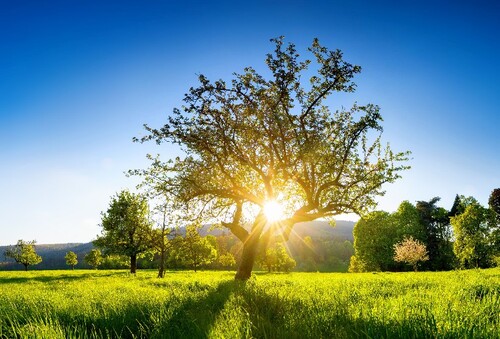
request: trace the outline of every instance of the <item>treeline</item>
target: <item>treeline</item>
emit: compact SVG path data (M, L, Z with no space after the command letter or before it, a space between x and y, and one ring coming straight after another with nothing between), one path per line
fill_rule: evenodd
M489 198L489 207L484 207L473 197L457 196L450 210L435 206L441 198L437 197L427 201L419 201L414 205L405 200L393 214L382 211L376 211L363 216L356 224L353 231L355 255L351 258L349 271L353 272L376 271L399 271L408 269L409 260L395 260L395 249L407 239L414 239L413 248L406 248L408 257L418 250L415 244L423 244L426 252L420 254L420 259L415 259L420 269L425 270L448 270L456 268L486 268L500 265L500 189L494 189Z
M296 225L296 230L285 245L278 243L270 244L267 253L260 253L256 265L256 269L268 271L307 271L346 272L350 258L354 252L352 241L353 222L339 220L334 228L326 220ZM205 225L199 228L168 228L168 244L164 261L164 269L177 270L189 269L222 270L235 269L241 260L242 244L236 237L227 231ZM104 248L97 248L93 243L73 244L35 245L35 242L23 242L30 253L32 248L43 261L37 263L31 262L28 268L40 270L76 268L125 269L130 267L130 259L127 255L106 253ZM158 269L161 261L160 251L153 248L137 256L137 269ZM22 263L16 263L14 259L9 258L0 264L0 269L6 270L25 269ZM0 254L16 247L16 246L0 248Z

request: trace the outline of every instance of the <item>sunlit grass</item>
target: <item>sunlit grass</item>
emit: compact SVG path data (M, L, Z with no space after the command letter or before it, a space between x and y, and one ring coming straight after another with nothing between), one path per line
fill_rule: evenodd
M7 338L201 338L205 337L222 338L355 338L359 337L434 338L500 338L500 269L432 273L323 274L319 273L257 274L247 283L235 282L231 272L168 272L165 279L157 279L155 271L139 271L136 277L122 271L64 271L0 272L0 337Z

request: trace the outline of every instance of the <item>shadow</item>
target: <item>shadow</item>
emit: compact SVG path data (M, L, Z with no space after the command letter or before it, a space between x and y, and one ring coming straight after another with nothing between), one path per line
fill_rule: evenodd
M202 298L190 298L174 309L172 316L165 322L161 326L161 338L208 338L209 333L218 316L224 307L231 294L237 290L241 290L244 286L244 282L232 280L221 282L216 289L210 291ZM200 286L193 286L198 290Z
M68 273L63 274L57 273L53 275L45 275L48 273L45 272L40 275L25 276L21 276L24 272L20 271L19 275L14 277L4 276L0 276L0 284L16 284L30 282L41 282L46 283L58 281L75 281L84 280L95 277L123 276L125 273L121 272L100 273L100 271L89 271L88 272ZM31 274L34 272L43 272L41 271L29 271L26 273Z

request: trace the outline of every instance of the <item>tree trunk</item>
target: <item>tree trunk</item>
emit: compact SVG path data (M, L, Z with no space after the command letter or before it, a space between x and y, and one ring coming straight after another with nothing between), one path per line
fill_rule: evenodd
M25 268L25 271L28 271L28 264L23 264Z
M255 239L249 239L244 245L242 254L241 261L234 279L238 280L248 280L251 276L252 271L255 261L259 242L259 238Z
M165 263L165 252L162 248L160 255L160 262L158 274L158 278L162 278L164 277Z
M241 261L235 276L235 280L248 280L251 276L251 275L261 240L261 235L263 231L267 221L263 215L264 214L259 214L253 224L251 233L250 234L244 243Z
M135 274L136 273L137 263L137 255L135 254L133 255L131 255L131 259L130 272L131 274Z

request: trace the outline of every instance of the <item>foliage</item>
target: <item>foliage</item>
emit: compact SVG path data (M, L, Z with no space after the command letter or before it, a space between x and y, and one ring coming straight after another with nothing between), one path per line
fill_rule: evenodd
M351 271L358 271L361 267L367 271L384 271L393 267L393 245L397 240L397 228L392 217L389 213L382 211L375 211L363 216L356 224L353 231L354 239L354 246L356 258L351 264L356 264L356 268L350 268Z
M450 215L455 215L460 214L456 207L461 201L457 194L453 207L449 212L443 208L437 207L436 204L441 198L435 197L428 201L417 201L416 208L420 216L421 221L424 226L425 234L424 239L419 239L425 242L429 257L428 261L424 267L428 269L437 270L446 270L454 268L455 258L453 251L452 238L452 231L450 221Z
M213 262L217 257L217 251L213 244L205 237L201 237L196 227L194 226L188 226L186 229L186 233L182 240L178 253L179 257L184 264L192 268L195 272L200 268Z
M281 243L278 243L273 246L266 249L265 253L260 257L259 261L262 267L266 268L270 272L276 271L277 272L289 272L296 267L296 261L289 255L285 246Z
M402 164L407 160L408 153L396 153L381 143L382 119L378 105L354 105L349 109L340 108L333 113L324 101L334 92L353 92L356 86L352 79L362 68L344 61L341 50L328 50L315 39L309 49L315 63L314 69L309 69L312 60L301 59L293 44L285 45L282 37L273 40L275 51L267 55L266 62L272 78L267 79L250 66L230 81L211 81L203 75L199 75L199 86L191 88L184 98L185 105L180 109L176 109L162 128L156 129L146 126L149 134L139 141L154 140L158 143L167 142L180 145L185 155L165 162L150 156L152 163L150 170L130 172L156 181L154 187L173 194L206 222L222 224L244 243L242 258L236 278L249 279L259 247L265 248L268 239L274 235L287 240L295 224L349 212L362 213L375 206L376 197L383 194L382 185L394 181L400 177L399 173L408 167ZM286 217L269 227L266 217L262 213L265 202L274 200L285 205ZM247 222L253 226L248 231L244 226Z
M232 268L236 265L236 261L234 257L234 255L228 252L224 254L219 256L219 257L217 260L220 265L224 268Z
M78 263L77 256L74 252L70 251L68 251L65 256L66 263L67 265L72 267L73 270Z
M500 188L495 188L491 193L488 200L489 206L497 215L500 219Z
M397 262L403 262L407 263L412 266L415 272L417 271L417 266L419 262L423 262L429 260L428 253L424 244L418 240L414 239L411 236L406 238L394 245L394 253L395 251L394 260Z
M28 266L38 264L42 261L42 257L36 253L35 246L35 240L29 241L18 240L17 244L13 247L11 247L5 251L4 256L10 258L14 259L18 263L24 265L26 271L28 270Z
M85 255L84 259L86 263L95 269L96 269L102 264L103 260L103 258L100 250L98 249L92 249L90 252Z
M139 194L134 194L124 190L112 197L109 207L106 213L102 213L102 234L93 242L96 246L103 249L106 254L127 255L130 259L130 272L135 273L138 254L145 252L152 248L152 225L149 219L149 209L147 199L143 196Z
M498 235L498 228L495 224L492 211L481 206L477 201L473 201L472 203L468 204L463 213L451 218L451 223L453 227L455 239L454 246L454 251L460 263L461 267L465 268L480 267L489 267L492 255L496 253L492 236Z
M454 266L455 258L452 248L452 233L449 221L450 213L443 208L437 207L436 203L440 199L436 197L428 201L418 201L416 206L407 201L403 201L396 212L391 214L380 211L370 213L362 217L355 226L353 231L354 239L355 258L351 262L350 271L357 272L361 270L370 271L400 270L404 267L394 264L394 245L405 238L410 237L421 242L427 247L430 263L423 268L437 270L450 269ZM457 216L468 204L473 203L471 199L461 197L456 199L454 207Z
M6 338L165 338L317 338L498 338L500 323L498 303L500 299L500 269L452 271L448 272L353 274L324 273L254 274L254 278L244 284L232 280L232 272L169 272L163 280L156 279L156 270L140 271L134 276L124 272L79 270L65 271L0 272L0 337Z

